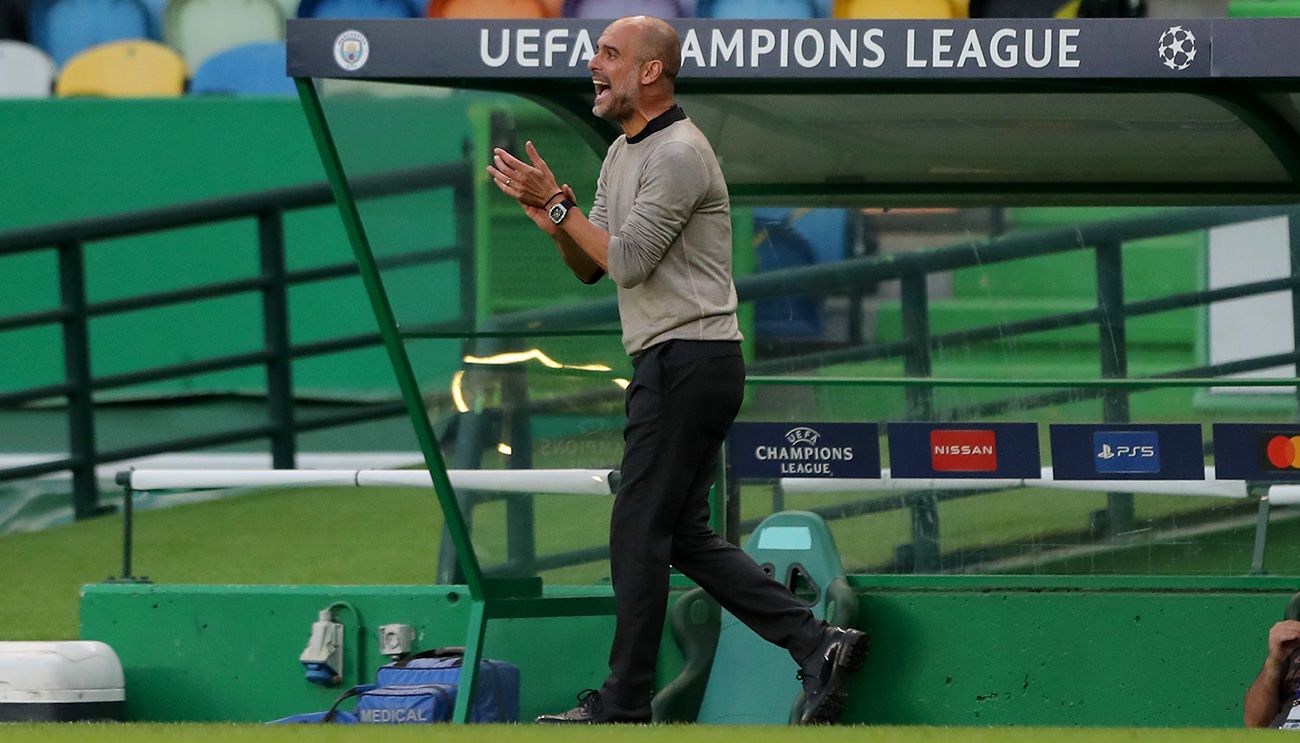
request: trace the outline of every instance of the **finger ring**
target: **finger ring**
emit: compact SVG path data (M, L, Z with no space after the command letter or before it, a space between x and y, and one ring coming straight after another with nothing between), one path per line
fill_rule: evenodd
M510 186L512 182L511 179L507 179L505 182L506 187L507 186Z

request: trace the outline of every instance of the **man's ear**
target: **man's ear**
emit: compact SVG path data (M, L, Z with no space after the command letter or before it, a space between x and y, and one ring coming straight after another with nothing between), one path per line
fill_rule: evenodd
M642 68L640 77L642 85L652 85L661 77L663 70L663 64L661 60L651 60L644 64Z

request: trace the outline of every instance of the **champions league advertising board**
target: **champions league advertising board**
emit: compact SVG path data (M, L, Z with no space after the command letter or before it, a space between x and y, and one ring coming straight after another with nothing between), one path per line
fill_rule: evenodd
M1266 24L1253 19L987 19L954 21L914 20L824 20L756 21L673 20L682 38L682 81L719 79L870 79L1203 78L1223 76L1300 77L1300 55L1294 54L1294 39L1300 36L1300 19L1270 19ZM294 77L344 77L435 80L510 79L583 79L607 21L553 20L289 20L288 25L288 74Z

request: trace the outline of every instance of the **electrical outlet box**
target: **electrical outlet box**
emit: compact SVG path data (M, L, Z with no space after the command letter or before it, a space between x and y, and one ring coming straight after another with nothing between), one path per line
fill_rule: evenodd
M415 633L412 626L405 624L384 624L379 627L380 653L389 656L398 656L407 654L411 651Z

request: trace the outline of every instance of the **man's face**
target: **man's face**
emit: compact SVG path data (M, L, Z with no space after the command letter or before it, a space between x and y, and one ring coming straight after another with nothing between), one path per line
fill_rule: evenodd
M589 62L596 94L592 111L596 116L618 123L626 121L634 115L640 92L640 66L637 61L637 41L635 29L628 25L616 22L607 28L598 40L596 56Z

